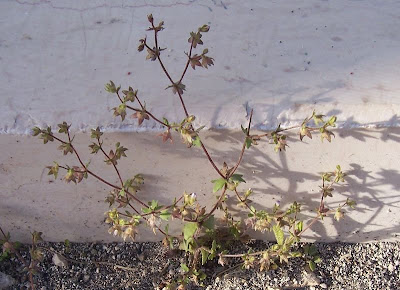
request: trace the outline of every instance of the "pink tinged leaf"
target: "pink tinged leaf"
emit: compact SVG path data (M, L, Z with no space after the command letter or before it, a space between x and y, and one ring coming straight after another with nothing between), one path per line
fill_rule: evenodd
M173 142L171 132L170 134L170 130L168 130L162 133L158 134L158 136L161 136L164 143L169 140L170 140L171 144Z
M196 54L196 55L193 56L190 60L190 64L193 69L195 69L196 66L202 66L201 61L200 63L201 56L200 56Z
M202 58L202 63L201 63L203 67L207 69L208 67L209 66L214 65L213 58L203 55Z

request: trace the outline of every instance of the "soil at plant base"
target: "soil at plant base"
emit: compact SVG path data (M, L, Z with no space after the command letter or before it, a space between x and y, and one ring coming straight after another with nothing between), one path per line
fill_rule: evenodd
M187 289L350 289L400 289L400 243L395 242L387 243L350 244L339 243L321 244L315 244L319 251L322 261L314 272L307 270L307 263L299 258L290 259L288 264L276 270L264 272L260 272L257 268L248 270L240 268L240 258L230 259L224 267L212 261L201 267L208 277L204 282L204 287L191 286ZM187 263L187 257L182 252L171 252L164 248L161 243L114 243L110 244L92 243L72 243L67 247L62 243L43 243L42 247L46 248L43 262L39 263L39 273L35 276L36 290L55 289L159 289L180 272L180 263ZM14 278L15 284L4 289L26 289L30 286L26 276L21 273L22 266L15 257L0 262L0 271ZM229 245L231 253L243 253L249 250L258 251L271 245L260 241L252 241L246 244L233 244ZM24 245L19 249L24 257L28 257L28 246Z

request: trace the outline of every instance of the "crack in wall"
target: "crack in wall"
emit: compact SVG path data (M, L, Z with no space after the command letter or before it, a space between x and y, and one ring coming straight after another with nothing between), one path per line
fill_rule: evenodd
M199 6L205 7L211 9L207 4L201 4L197 3L197 0L186 2L177 2L169 4L151 4L147 3L136 5L124 5L126 4L118 5L112 5L104 4L91 7L83 8L75 8L71 7L59 6L54 5L52 1L48 0L40 0L42 1L32 3L32 2L16 0L16 2L21 5L40 6L46 4L50 6L53 9L67 10L79 12L83 12L97 9L102 8L117 8L121 9L132 8L144 8L148 7L161 8L171 8L177 6L189 6L195 3ZM217 4L216 1L212 1L216 7L221 7L225 9L228 9L226 2L220 1L220 4Z

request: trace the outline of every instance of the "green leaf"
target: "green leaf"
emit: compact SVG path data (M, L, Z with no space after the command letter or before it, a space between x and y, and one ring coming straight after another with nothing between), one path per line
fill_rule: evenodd
M153 210L150 208L142 208L142 212L145 214L148 214L152 212Z
M192 143L194 146L201 147L201 141L199 137L200 136L196 136L193 140L192 138Z
M171 216L171 213L167 211L169 210L166 209L162 211L161 210L160 217L160 218L166 221L168 221Z
M127 113L126 112L126 104L124 103L122 104L121 104L117 107L113 108L114 112L114 116L121 116L122 121L124 121L125 118Z
M331 136L332 136L336 137L335 136L332 132L328 130L323 127L321 129L320 127L321 137L321 141L324 141L322 140L327 139L329 143L330 141L331 143Z
M66 155L69 153L73 154L74 150L73 152L73 148L71 144L72 143L65 143L61 144L58 148L58 149L63 151L63 154Z
M211 250L210 249L210 254L208 258L209 260L213 260L216 256L217 252L217 245L216 240L213 240Z
M199 27L198 31L201 32L203 32L204 33L209 31L210 27L211 26L204 24L206 25L202 25L204 26Z
M193 115L191 115L185 119L186 122L191 123L197 118Z
M337 209L336 210L334 217L335 220L339 221L344 218L344 212L339 208Z
M126 191L137 192L140 188L138 184L136 182L136 185L134 179L127 179L124 183L123 185Z
M67 174L64 176L64 180L68 183L71 181L75 183L76 185L77 181L77 177L75 173L75 169L74 168L70 168L67 170Z
M168 125L169 125L169 123L168 118L167 120L164 116L163 118L163 122Z
M189 272L189 269L187 265L183 263L181 264L181 268L185 273Z
M276 223L273 227L273 231L278 244L279 245L283 245L284 241L284 233L280 226L277 224Z
M149 205L152 210L156 210L158 206L158 201L156 200L151 200L153 201L149 202Z
M213 230L215 226L215 220L214 215L211 215L208 219L204 221L202 225L209 230Z
M188 42L192 44L193 45L193 49L194 47L195 49L198 44L202 45L203 43L203 41L201 39L202 35L201 35L200 31L196 33L195 32L191 32L190 35L190 39L189 37Z
M308 264L311 271L315 271L316 267L316 265L314 261L309 261L309 263Z
M221 178L220 179L212 180L212 183L214 183L213 189L213 193L217 193L216 192L223 188L227 181L225 179Z
M329 125L333 127L337 126L336 125L335 123L337 119L337 118L336 116L332 116L327 123Z
M183 93L186 89L186 87L183 83L179 82L180 83L174 83L174 84L167 87L166 89L172 88L172 90L174 94L179 93L177 94L183 95Z
M39 138L42 139L44 144L47 144L49 141L52 142L54 141L54 139L52 135L51 127L48 127L46 131L44 130L41 131L41 136L40 134Z
M135 90L135 92L132 87L129 87L129 90L124 90L121 92L125 95L124 99L124 103L125 102L129 101L134 102L134 101L137 96L137 92L139 91Z
M193 248L190 242L191 241L183 240L179 246L179 250L180 249L186 252L193 252Z
M246 183L246 181L241 177L244 175L238 174L233 174L230 179L235 182L240 182L238 183L242 182Z
M185 241L193 237L198 228L198 224L194 222L187 222L184 226L183 231Z
M316 256L314 255L318 254L318 251L316 247L314 246L316 245L311 245L309 248L309 253L307 253L311 256Z
M91 154L96 154L101 148L99 145L93 142L92 144L87 147L91 148L92 151Z
M353 209L355 208L356 204L356 202L355 201L348 198L347 199L346 204Z
M204 272L200 271L199 270L199 275L198 273L197 278L201 281L207 278L206 274Z
M229 232L233 235L234 239L238 240L240 237L240 232L238 227L237 224L232 224L229 228Z
M251 138L250 137L246 137L245 142L246 147L248 150L251 146L253 142Z
M0 257L0 262L1 262L9 258L10 258L9 250L3 250L3 252Z
M203 266L207 261L207 259L209 255L209 253L206 249L202 248L201 248L202 264Z
M52 166L47 167L49 170L48 175L54 175L55 180L56 179L58 175L59 169L59 164L56 162L54 162L54 166L50 167Z
M292 252L289 254L293 257L302 257L302 253L297 251L296 252Z
M115 85L111 80L109 84L108 82L105 86L105 90L108 92L112 93L116 93L117 91L117 89Z
M58 124L59 130L58 132L60 133L64 133L67 134L69 129L70 125L68 125L65 121L61 124Z
M300 232L303 230L303 221L299 221L296 225L296 229L299 233Z
M33 128L32 131L32 135L35 136L39 135L42 131L39 127L37 127L37 126Z
M322 262L321 258L319 257L321 256L317 256L314 258L314 262L317 264Z
M253 192L251 188L250 188L247 190L246 191L244 194L245 199L247 199Z
M313 119L316 126L320 125L319 124L324 122L323 119L324 115L316 115L314 111L313 113Z
M144 177L140 174L136 174L133 179L134 182L140 185L144 183Z
M99 139L102 134L103 136L103 134L100 130L98 126L96 129L91 129L91 138L98 139Z
M243 127L241 124L241 129L243 132L243 133L247 135L248 129Z

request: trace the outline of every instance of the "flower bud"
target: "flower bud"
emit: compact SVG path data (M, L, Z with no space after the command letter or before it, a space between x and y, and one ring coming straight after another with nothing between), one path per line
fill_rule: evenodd
M203 25L203 26L199 28L199 32L208 32L210 28L211 27L207 25Z
M138 47L138 51L140 52L144 50L144 43L141 43Z

